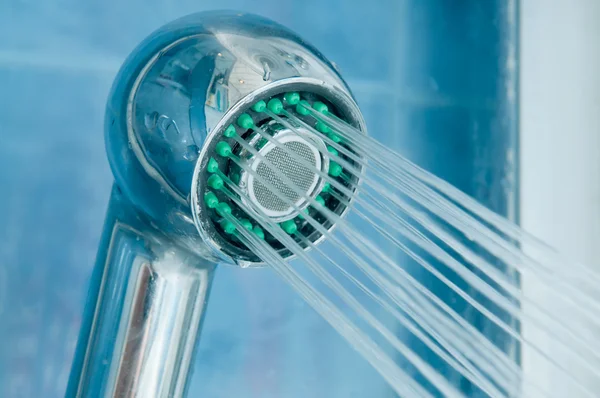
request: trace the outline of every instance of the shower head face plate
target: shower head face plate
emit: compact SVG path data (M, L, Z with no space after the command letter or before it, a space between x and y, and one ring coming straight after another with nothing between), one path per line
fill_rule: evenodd
M285 258L292 258L292 253L267 227L280 228L305 250L325 239L321 229L314 226L316 220L328 233L336 226L332 219L344 216L354 197L359 180L355 172L340 173L339 156L356 170L361 170L361 165L351 158L357 156L349 142L338 142L345 150L337 151L327 144L332 142L330 130L318 129L319 120L310 112L317 112L318 104L325 105L329 116L336 117L359 129L365 128L353 101L339 93L334 95L325 85L292 81L255 96L236 110L208 141L197 165L193 203L198 230L209 244L241 265L258 265L263 262L244 245L232 223L228 222L232 218L237 220L236 224L245 226ZM332 178L345 189L337 189L327 182ZM313 224L306 219L314 219Z
M250 155L245 165L252 172L248 172L240 168L240 186L248 196L249 200L243 199L249 208L257 210L255 216L265 215L275 222L283 222L294 218L298 212L308 207L309 201L304 197L315 198L323 188L325 181L315 170L327 173L329 166L329 157L324 155L327 151L325 143L317 136L313 135L304 129L298 128L299 134L289 129L281 129L271 134L274 140L267 143L258 150L258 156L254 156L246 151L246 156ZM291 188L286 181L292 181L298 189ZM283 127L276 123L268 127ZM259 139L260 135L256 134Z

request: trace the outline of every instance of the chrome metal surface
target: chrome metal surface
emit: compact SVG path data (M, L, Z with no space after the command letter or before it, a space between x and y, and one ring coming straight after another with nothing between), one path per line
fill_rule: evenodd
M234 105L212 133L207 136L195 168L192 184L191 201L194 219L202 241L214 255L244 267L263 265L262 260L246 249L240 249L235 245L230 244L228 239L224 239L214 226L208 215L210 210L203 203L203 193L206 187L205 183L208 177L207 165L210 157L214 155L217 143L223 139L222 132L254 103L259 100L263 100L292 91L303 93L321 99L325 99L338 113L342 119L366 134L366 127L359 108L348 92L338 86L334 86L324 81L309 77L292 77L274 82L257 90ZM319 233L310 238L314 244L318 244L323 240L322 235ZM279 250L279 254L286 258L293 257L289 250ZM338 213L341 217L345 215L347 207L343 206ZM325 227L332 230L336 224L330 223ZM350 204L353 198L349 200Z
M257 97L295 90L311 92L327 98L346 119L364 130L364 120L346 85L330 63L315 49L284 27L257 16L225 12L211 12L188 16L169 24L150 35L127 59L116 78L108 100L105 122L107 154L115 180L102 243L100 247L66 397L179 397L185 395L190 366L205 310L215 264L220 261L248 265L258 262L224 251L202 214L202 205L197 196L199 175L214 152L215 138Z
M289 187L279 175L282 174L292 181L296 182L297 186L310 197L316 196L323 188L324 180L307 166L302 164L276 145L274 141L265 145L257 152L276 167L272 167L247 151L241 154L241 160L246 162L249 168L279 189L274 192L256 180L252 174L241 170L240 186L242 190L248 194L250 200L242 199L251 208L255 207L275 221L280 222L293 218L297 215L297 209L302 210L309 205L308 201L300 197L294 190ZM273 135L274 140L302 158L316 169L327 173L329 164L329 157L322 155L328 153L324 142L316 136L301 128L298 131L304 134L300 135L274 124L274 128L280 128ZM284 192L289 200L293 201L295 208L290 206L285 200L280 199L280 192ZM258 142L261 137L257 134ZM244 159L247 153L248 159Z
M188 376L205 310L215 265L178 247L159 233L149 230L135 218L128 216L127 205L116 189L112 197L103 242L97 262L96 274L92 281L88 310L91 315L82 328L79 353L75 360L67 396L86 397L179 397L184 395Z
M313 47L284 27L258 16L228 12L209 12L186 17L165 26L154 33L133 52L121 70L112 89L107 110L106 127L108 156L117 184L137 209L148 215L157 228L178 238L180 244L201 256L231 263L238 262L235 254L225 254L213 228L203 221L202 209L196 201L194 185L198 178L197 172L203 168L214 150L215 137L237 117L238 113L258 98L293 90L317 93L335 104L348 120L364 129L362 116L347 86L333 66Z

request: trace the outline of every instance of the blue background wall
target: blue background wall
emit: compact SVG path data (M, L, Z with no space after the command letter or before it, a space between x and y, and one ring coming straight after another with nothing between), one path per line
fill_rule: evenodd
M336 62L349 82L366 117L371 134L498 211L516 219L517 99L517 6L515 1L374 0L370 1L328 0L282 1L229 0L213 1L164 0L17 1L1 0L0 9L0 277L0 397L60 397L64 393L87 286L103 222L112 179L105 156L102 130L105 98L122 60L134 46L154 29L179 16L206 9L225 8L260 13L294 29ZM217 274L192 385L192 394L202 390L206 397L336 397L391 396L382 379L340 337L269 270L246 271L223 267ZM438 295L449 297L441 286Z

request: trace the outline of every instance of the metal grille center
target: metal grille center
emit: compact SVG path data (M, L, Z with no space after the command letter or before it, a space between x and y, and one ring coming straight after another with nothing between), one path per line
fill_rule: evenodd
M302 207L306 202L305 196L313 196L314 191L320 180L317 170L322 171L322 159L319 149L310 141L297 134L277 134L278 145L271 141L258 152L265 159L257 158L251 166L258 178L252 175L248 176L248 194L253 204L270 217L280 219L298 213L294 207ZM288 180L295 184L290 185Z

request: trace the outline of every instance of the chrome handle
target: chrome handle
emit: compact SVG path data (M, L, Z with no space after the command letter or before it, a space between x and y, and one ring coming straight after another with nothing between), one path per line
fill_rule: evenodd
M112 195L102 244L99 252L77 351L67 393L67 397L179 397L184 396L212 280L215 265L180 248L158 233L153 231L141 221L115 188Z

